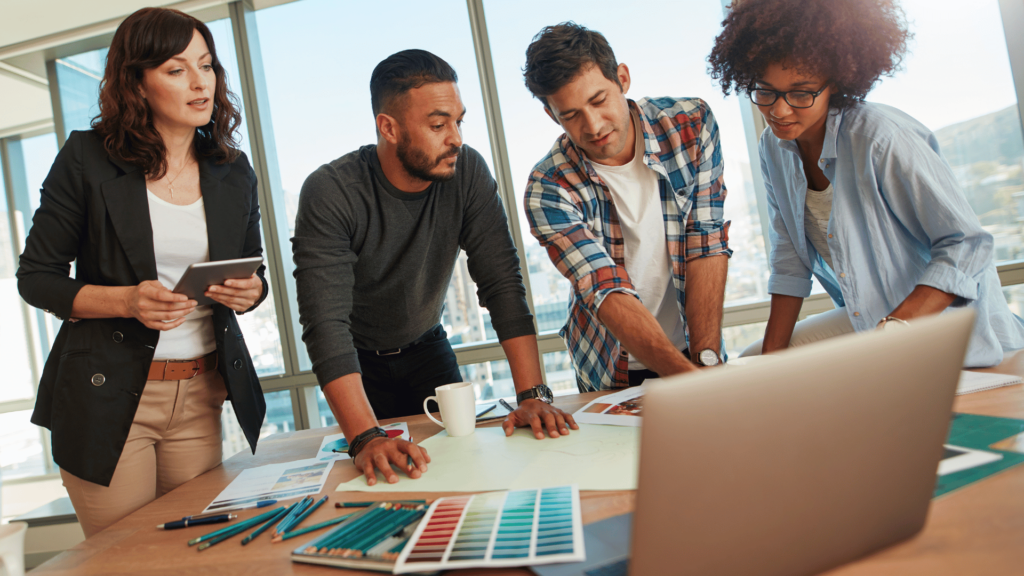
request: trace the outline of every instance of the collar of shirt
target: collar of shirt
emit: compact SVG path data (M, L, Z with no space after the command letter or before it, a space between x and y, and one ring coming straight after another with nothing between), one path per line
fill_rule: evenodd
M646 116L635 101L627 99L631 117L639 120L641 130L644 140L644 162L655 171L667 176L667 172L658 158L657 153L660 148L657 137ZM576 146L567 135L562 140L564 153L571 163L575 163L582 167L590 179L595 182L603 183L586 154Z
M839 132L843 117L843 111L835 108L829 108L827 115L825 136L819 162L823 164L830 160L837 158L837 144ZM789 140L785 141L780 141L780 147L784 150L788 151L799 156L799 149L795 140Z

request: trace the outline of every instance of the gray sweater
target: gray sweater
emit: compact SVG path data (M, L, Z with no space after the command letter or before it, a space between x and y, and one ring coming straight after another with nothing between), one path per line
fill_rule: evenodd
M319 168L306 179L301 191L292 244L302 337L320 386L360 369L356 349L383 350L407 345L439 322L448 288L460 248L467 252L469 273L477 285L479 302L489 310L492 324L500 340L536 333L526 300L518 258L495 183L480 153L464 145L452 180L434 183L421 193L403 193L388 182L380 166L375 145L365 146Z

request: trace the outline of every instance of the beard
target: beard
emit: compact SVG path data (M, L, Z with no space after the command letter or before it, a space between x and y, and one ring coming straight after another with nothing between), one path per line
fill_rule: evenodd
M423 181L436 182L441 182L453 179L455 175L455 169L438 171L441 162L449 158L458 156L461 148L453 146L444 153L432 160L423 150L413 147L407 133L402 133L396 149L396 154L403 167L410 175Z

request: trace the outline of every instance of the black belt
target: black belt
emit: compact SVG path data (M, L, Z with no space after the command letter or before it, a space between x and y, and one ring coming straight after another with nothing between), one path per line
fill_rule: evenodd
M401 353L401 352L424 342L439 335L443 329L441 324L437 324L432 328L413 341L407 344L397 348L383 350L367 351L365 352L371 352L379 356L395 355Z

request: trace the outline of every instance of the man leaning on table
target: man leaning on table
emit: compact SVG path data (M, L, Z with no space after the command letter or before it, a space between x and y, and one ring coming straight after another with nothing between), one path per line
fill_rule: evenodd
M399 480L390 463L417 479L426 470L429 457L424 449L404 440L388 439L376 420L418 414L436 386L462 381L454 354L439 320L459 249L467 251L468 266L509 362L520 405L502 424L509 436L517 426L531 426L538 439L544 438L545 427L553 439L577 427L571 416L550 405L550 390L543 386L535 328L526 300L518 259L495 183L479 153L462 143L461 126L466 111L459 94L456 73L444 60L424 50L405 50L383 60L371 74L370 92L379 140L318 168L304 183L300 197L293 242L297 296L304 341L324 394L351 447L350 453L372 486L377 468L391 484Z
M546 114L565 130L548 153L532 170L524 200L531 230L560 272L572 282L569 320L561 332L571 353L581 392L637 385L647 379L690 371L720 363L722 309L729 251L723 209L726 192L717 124L706 102L693 98L644 98L636 102L625 97L631 83L627 65L618 64L605 36L570 22L543 29L528 48L524 74L527 87L543 104Z

